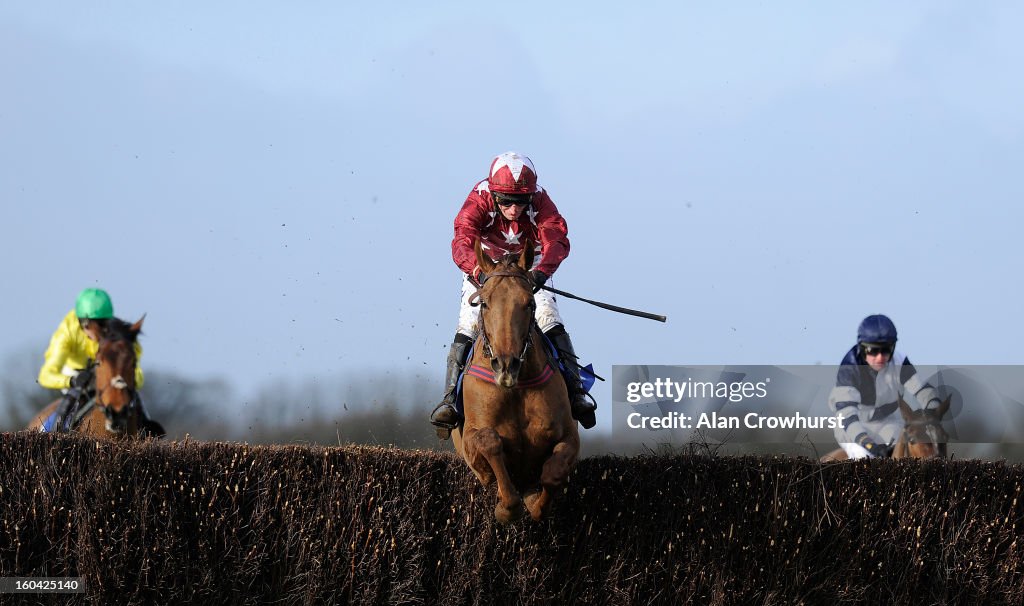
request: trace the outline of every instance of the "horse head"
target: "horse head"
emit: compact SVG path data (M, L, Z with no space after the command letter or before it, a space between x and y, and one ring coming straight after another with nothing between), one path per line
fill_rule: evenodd
M951 396L945 399L937 409L928 409L914 410L900 397L898 404L905 423L903 430L894 447L893 458L919 458L923 459L940 458L945 458L947 454L948 435L941 424L942 418L949 409Z
M481 344L492 368L496 383L507 388L515 388L532 339L531 334L534 323L535 305L533 294L533 281L529 274L534 259L534 245L531 241L526 242L520 255L507 255L498 262L493 261L483 250L479 239L475 244L475 252L478 265L484 274L484 282L477 294L479 300Z
M137 360L135 350L136 339L141 330L144 317L133 325L116 318L110 319L105 325L100 335L95 378L96 392L96 403L103 411L106 418L106 430L115 434L124 434L129 428L130 421L138 422L139 405L135 382Z

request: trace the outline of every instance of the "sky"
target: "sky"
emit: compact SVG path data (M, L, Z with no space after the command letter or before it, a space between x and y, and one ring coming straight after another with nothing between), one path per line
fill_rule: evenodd
M1024 12L1020 3L888 2L842 3L560 3L263 2L89 3L35 1L0 3L0 199L3 210L1 315L10 321L0 341L0 356L43 350L80 289L94 285L110 291L118 315L133 321L146 313L143 366L200 378L226 377L239 393L253 395L279 381L332 380L380 371L440 381L456 324L461 274L450 258L451 222L469 191L499 152L516 149L532 158L541 181L568 222L571 252L554 277L554 286L581 296L669 316L665 325L563 299L560 310L579 354L607 378L616 364L836 364L854 341L858 322L869 313L889 314L900 330L900 349L919 364L1023 364L1019 235L1023 212L1024 44L1016 31ZM609 383L598 385L599 428L611 425ZM424 395L426 414L441 393Z

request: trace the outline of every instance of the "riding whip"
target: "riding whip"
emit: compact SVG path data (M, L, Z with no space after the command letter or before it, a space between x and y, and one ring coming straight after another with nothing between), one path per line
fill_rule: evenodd
M541 285L540 288L568 298L579 300L602 308L621 313L663 322L667 322L667 317L663 315L659 315L641 311L625 308L580 297L567 292L550 287L546 285Z

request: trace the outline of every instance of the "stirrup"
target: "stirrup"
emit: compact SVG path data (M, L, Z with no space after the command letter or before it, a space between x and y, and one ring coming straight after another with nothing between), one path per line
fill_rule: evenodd
M571 405L571 413L573 418L579 422L581 426L585 429L593 428L596 424L596 415L597 405L596 400L590 393L584 393L584 403L589 397L594 407L578 413L575 406Z
M430 423L435 426L436 433L439 439L444 440L449 439L452 430L453 430L459 426L458 420L454 423L448 423L440 421L437 421L433 418L435 413L443 407L447 406L453 410L457 419L458 416L458 412L453 405L446 402L441 402L434 410L431 415Z

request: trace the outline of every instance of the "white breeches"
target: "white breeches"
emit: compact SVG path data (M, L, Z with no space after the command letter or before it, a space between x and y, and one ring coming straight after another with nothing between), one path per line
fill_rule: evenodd
M477 291L477 287L470 281L468 275L464 275L462 284L461 301L457 331L475 340L478 333L479 311L479 306L473 306L469 304L470 297ZM538 290L534 297L536 305L535 317L538 325L542 332L546 332L557 324L564 324L559 313L556 299L553 293L543 290Z

